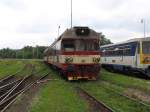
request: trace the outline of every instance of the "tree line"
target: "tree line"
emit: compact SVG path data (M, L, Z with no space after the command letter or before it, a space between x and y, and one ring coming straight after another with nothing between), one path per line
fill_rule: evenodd
M44 50L48 47L44 46L38 46L34 47L30 46L25 46L24 48L20 49L16 49L4 48L0 50L0 58L9 58L24 59L42 59L43 58L43 54Z

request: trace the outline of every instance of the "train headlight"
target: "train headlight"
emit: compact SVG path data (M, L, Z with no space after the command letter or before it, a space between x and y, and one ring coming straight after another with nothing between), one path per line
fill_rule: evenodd
M66 57L65 59L65 63L72 63L73 62L73 58L71 57Z
M100 58L95 58L94 56L93 61L93 62L98 63L100 62Z

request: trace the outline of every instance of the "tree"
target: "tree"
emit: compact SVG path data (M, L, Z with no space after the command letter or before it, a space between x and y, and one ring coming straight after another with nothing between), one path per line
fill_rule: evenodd
M111 40L104 37L106 36L101 33L99 33L100 41L100 46L110 44L112 44Z

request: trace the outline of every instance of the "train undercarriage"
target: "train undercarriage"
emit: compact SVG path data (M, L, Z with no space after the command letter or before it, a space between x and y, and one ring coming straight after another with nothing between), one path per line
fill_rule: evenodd
M146 69L134 68L130 66L118 65L113 66L115 65L109 65L105 64L104 66L104 64L101 66L111 72L119 72L127 74L132 75L136 74L135 77L136 75L141 77L150 78L150 66Z
M70 81L73 80L96 80L100 71L101 66L99 64L95 65L69 65L65 68L67 69L60 68L51 64L50 66L54 69L58 71L61 76L62 77Z

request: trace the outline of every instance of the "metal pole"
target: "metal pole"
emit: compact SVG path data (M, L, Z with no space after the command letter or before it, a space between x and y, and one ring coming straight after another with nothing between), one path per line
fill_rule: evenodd
M24 58L24 47L23 49L23 60Z
M16 51L16 60L17 58L17 49Z
M143 31L144 35L143 33L144 39L146 37L145 28L146 30L145 25L146 27L145 20L146 19L141 19L141 23L143 24Z
M71 1L71 29L72 27L72 0Z
M144 31L144 39L145 37L145 19L143 19Z
M38 45L37 48L37 60L39 56L38 55Z
M33 45L32 52L32 58L34 58L34 47Z
M59 36L59 32L60 26L58 26L58 38Z

